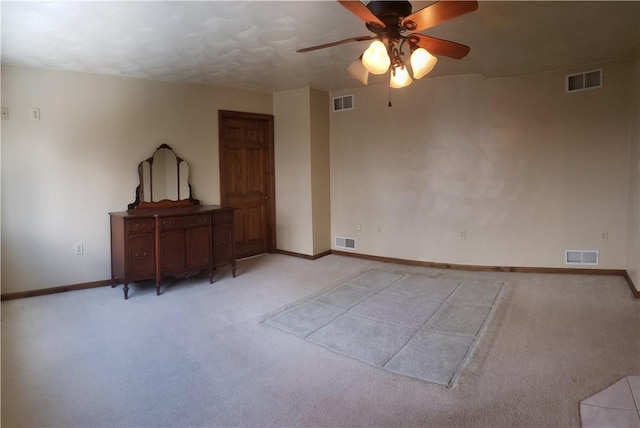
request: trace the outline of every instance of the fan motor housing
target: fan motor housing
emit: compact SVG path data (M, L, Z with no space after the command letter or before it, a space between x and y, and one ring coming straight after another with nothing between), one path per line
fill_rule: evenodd
M365 6L388 27L393 27L398 26L401 19L411 14L412 10L412 6L410 2L405 0L399 1L384 1L372 0Z

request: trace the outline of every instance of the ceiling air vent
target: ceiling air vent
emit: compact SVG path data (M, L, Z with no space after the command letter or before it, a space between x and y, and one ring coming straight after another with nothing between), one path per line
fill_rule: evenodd
M591 89L602 88L602 69L585 72L568 75L566 77L566 91L567 93Z
M598 265L598 250L565 250L565 263L569 265Z
M345 96L333 98L332 102L334 112L346 110L350 110L354 109L354 95L345 95Z
M335 246L336 248L349 249L355 249L356 247L356 240L352 238L338 237L337 235L335 238Z

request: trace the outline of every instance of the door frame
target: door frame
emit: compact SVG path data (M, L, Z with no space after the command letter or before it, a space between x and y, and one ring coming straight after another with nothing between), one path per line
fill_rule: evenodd
M225 158L222 141L223 123L226 118L237 119L262 120L267 123L267 149L268 153L267 170L264 177L266 184L268 195L265 212L266 238L266 249L268 253L272 253L276 251L276 226L275 222L276 216L275 191L275 166L274 143L274 115L224 110L218 110L218 134L219 168L220 191L221 207L228 207L227 195L225 191L226 179L223 175Z

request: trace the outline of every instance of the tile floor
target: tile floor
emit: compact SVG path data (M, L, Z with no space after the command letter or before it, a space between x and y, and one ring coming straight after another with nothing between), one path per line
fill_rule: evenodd
M612 427L621 428L627 427L640 428L640 376L626 376L612 385L598 393L580 402L580 411L582 427L587 428L595 427L600 428Z

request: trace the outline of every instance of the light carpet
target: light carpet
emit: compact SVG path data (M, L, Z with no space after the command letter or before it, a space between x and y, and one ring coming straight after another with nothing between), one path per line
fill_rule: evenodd
M369 270L322 294L307 299L267 317L263 322L335 352L364 362L390 372L450 387L454 382L480 340L484 329L500 301L501 291L506 285L500 281L461 280L441 275L427 275L395 271Z
M238 261L238 276L233 278L229 268L220 268L212 285L207 275L181 280L163 280L163 295L156 296L153 281L132 287L129 299L124 301L121 288L103 287L1 302L1 426L6 427L444 427L512 428L517 427L580 427L580 402L630 374L640 374L640 299L634 299L623 276L535 274L508 272L468 272L383 263L332 254L314 261L278 254ZM261 322L266 315L344 283L369 270L398 271L434 277L442 275L462 281L506 282L500 302L471 356L452 388L383 370L336 353Z

